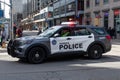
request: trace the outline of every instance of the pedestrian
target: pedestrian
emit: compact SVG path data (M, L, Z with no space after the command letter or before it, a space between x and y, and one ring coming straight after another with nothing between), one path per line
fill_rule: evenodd
M4 47L5 47L5 43L6 33L4 27L2 30L1 42L1 46Z
M14 24L13 29L14 38L16 38L16 32L17 28Z
M112 39L116 39L116 37L115 28L112 28L111 33L111 35Z
M16 31L16 34L18 38L21 37L22 37L22 29L20 25Z
M41 32L42 34L42 29L43 28L39 27L39 30L37 34L38 36Z
M107 31L110 36L112 37L112 31L111 33L112 29L110 26Z

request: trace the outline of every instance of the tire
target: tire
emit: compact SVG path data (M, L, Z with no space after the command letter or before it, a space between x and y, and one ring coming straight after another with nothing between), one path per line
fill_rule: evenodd
M103 50L101 46L97 45L93 45L89 50L88 53L88 57L92 59L100 59L102 56Z
M35 64L42 63L44 61L46 54L45 56L45 52L42 48L38 47L34 47L36 48L32 48L29 53L28 56L28 61L31 63Z

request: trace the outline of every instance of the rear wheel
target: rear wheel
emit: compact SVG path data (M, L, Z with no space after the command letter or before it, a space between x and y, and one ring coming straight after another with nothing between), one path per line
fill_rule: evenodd
M98 45L95 45L93 46L89 49L88 54L89 58L96 59L100 59L102 56L103 51L102 47Z
M42 48L38 47L34 47L36 48L32 48L29 53L28 56L28 61L31 63L36 63L34 64L40 63L44 61L46 54L45 56L45 52Z

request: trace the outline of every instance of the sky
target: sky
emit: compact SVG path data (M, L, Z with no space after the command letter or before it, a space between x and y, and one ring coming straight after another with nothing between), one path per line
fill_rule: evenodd
M2 4L2 9L4 10L5 8L5 13L4 13L6 18L9 18L9 6ZM0 1L4 1L8 4L9 4L9 0L2 0Z

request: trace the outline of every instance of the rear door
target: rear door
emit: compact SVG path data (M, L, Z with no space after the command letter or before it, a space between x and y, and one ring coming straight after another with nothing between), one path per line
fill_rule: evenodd
M74 51L87 51L88 46L94 41L94 37L93 33L91 33L84 27L76 27L74 30L74 37L72 37L74 49Z

